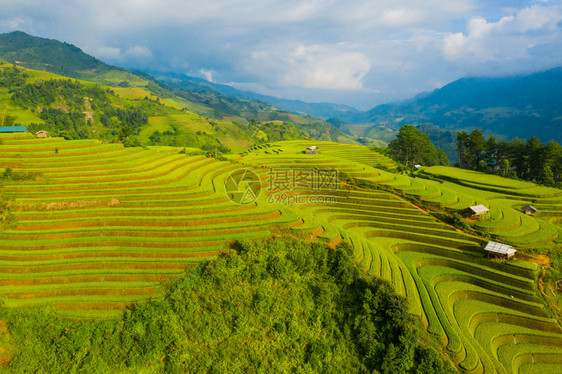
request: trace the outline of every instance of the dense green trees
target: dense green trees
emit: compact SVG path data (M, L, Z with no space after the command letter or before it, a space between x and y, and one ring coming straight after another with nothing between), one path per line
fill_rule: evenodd
M39 111L39 117L47 123L38 125L32 124L28 126L31 132L44 129L53 134L60 134L66 138L71 139L93 137L89 130L94 120L103 126L111 136L118 137L123 133L123 129L127 128L130 135L138 134L141 128L148 124L148 119L151 109L141 105L137 107L121 107L116 105L113 90L105 89L100 85L86 85L79 82L67 79L55 80L46 80L38 79L32 83L25 83L26 73L20 68L0 68L0 87L8 87L13 94L11 98L12 102L23 107ZM4 126L13 123L15 118L7 116L4 120ZM87 119L85 111L90 108L94 117Z
M23 86L26 82L25 78L29 76L20 69L14 67L8 68L0 69L0 87L5 87L13 89L13 88Z
M141 128L148 123L148 114L141 108L122 107L115 106L112 100L112 92L103 88L99 85L83 85L77 81L67 80L37 80L31 84L26 84L15 88L11 100L15 103L24 107L33 108L42 108L39 117L47 123L39 126L33 125L29 126L30 131L34 131L39 128L49 130L57 135L63 132L70 139L92 137L88 130L91 123L86 119L85 112L86 106L90 106L100 124L113 136L121 135L123 128L128 128L131 135L138 134Z
M438 147L435 147L431 142L428 136L422 133L412 125L406 125L401 127L396 139L389 143L388 148L391 155L401 162L408 168L413 168L417 163L425 166L438 165L448 165L449 161L444 151Z
M42 311L0 310L0 318L7 322L19 351L10 365L11 372L86 372L90 373L135 372L161 372L172 373L195 372L264 372L399 373L446 373L452 371L435 350L420 344L404 299L396 295L387 283L367 276L359 271L345 246L335 250L322 245L276 238L270 241L234 243L230 252L197 268L170 286L164 299L137 306L126 313L122 319L111 322L73 322L57 319Z
M469 134L464 131L457 132L457 148L459 155L458 163L460 167L495 174L506 177L518 178L535 181L550 186L560 185L562 181L562 148L558 142L551 141L547 144L543 144L535 137L531 137L526 141L516 138L511 141L504 141L496 138L492 135L486 140L480 130L476 129Z

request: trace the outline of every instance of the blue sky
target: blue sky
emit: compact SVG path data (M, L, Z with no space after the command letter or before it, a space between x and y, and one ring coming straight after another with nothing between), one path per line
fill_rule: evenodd
M464 76L498 76L532 72L562 65L562 1L393 0L310 0L306 1L288 0L159 0L80 1L70 0L0 0L0 32L19 30L38 36L69 42L106 62L130 68L174 71L265 94L314 102L337 102L367 109L383 102L405 99L423 91L429 91Z

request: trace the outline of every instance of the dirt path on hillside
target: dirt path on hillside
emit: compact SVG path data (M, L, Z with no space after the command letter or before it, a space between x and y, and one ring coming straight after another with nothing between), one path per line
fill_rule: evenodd
M90 98L86 97L84 97L84 103L85 111L82 113L86 116L85 117L86 122L91 121L93 121L93 116L95 112L93 111L92 110L91 104L90 102Z
M3 321L0 321L0 368L7 369L15 353L14 341L11 335L8 330L7 324Z

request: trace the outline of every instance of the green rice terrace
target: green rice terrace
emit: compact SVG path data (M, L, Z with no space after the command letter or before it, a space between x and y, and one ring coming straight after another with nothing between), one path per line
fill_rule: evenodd
M98 140L36 139L29 134L1 134L0 139L0 170L6 177L0 191L4 203L0 231L0 294L6 308L27 308L44 304L61 317L105 319L117 316L133 303L161 298L163 282L222 252L226 243L239 239L254 239L286 234L336 245L345 241L352 246L357 265L369 274L387 280L408 302L410 313L420 321L420 325L445 346L447 354L462 373L554 373L562 371L562 334L558 296L549 275L560 271L562 190L448 167L422 167L411 175L397 174L394 161L364 146L302 140L275 142L250 148L223 161L171 147L125 148L120 144L104 144ZM247 167L258 175L262 190L257 200L240 206L231 201L224 188L231 172ZM465 219L466 231L434 218L456 213L478 203L489 207L489 213L478 220ZM515 259L504 262L488 259L482 248L489 239L509 244L519 250ZM315 171L309 178L337 171L337 179L311 186L306 178L296 185L294 171ZM539 210L535 216L524 215L519 208L530 203ZM306 147L317 145L319 152L307 155ZM547 275L549 257L553 265Z

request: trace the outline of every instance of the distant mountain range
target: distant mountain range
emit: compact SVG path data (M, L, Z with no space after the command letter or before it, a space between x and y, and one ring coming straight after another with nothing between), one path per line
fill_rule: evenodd
M293 114L264 102L224 95L218 91L226 91L226 86L216 90L211 89L212 84L203 85L200 81L198 86L178 80L162 82L145 73L133 72L106 64L86 54L76 46L54 40L32 36L22 32L0 33L0 59L29 69L57 74L51 75L31 74L43 77L36 85L41 88L43 79L60 79L67 77L98 83L115 88L115 92L123 96L118 100L112 92L108 100L119 101L121 109L126 110L127 105L140 106L144 116L155 116L144 107L152 104L136 102L127 102L122 100L158 100L184 113L192 112L203 118L178 121L179 112L171 113L172 109L167 108L169 118L158 120L167 122L166 130L181 129L181 134L169 141L185 147L189 135L193 145L215 143L208 137L213 133L227 143L232 143L235 139L227 140L227 135L240 140L230 148L245 144L283 138L307 138L357 143L342 124L335 125L318 118ZM27 112L20 112L9 99L16 88L13 77L21 80L24 76L7 70L1 83L0 90L8 96L0 98L0 108L3 114L17 117L16 121L32 118L39 124L40 118ZM93 135L82 121L78 121L74 129L64 130L72 137L89 137ZM45 103L40 109L55 110L59 107L66 108L64 101L56 103L59 99L55 96L54 103ZM198 129L197 121L213 125L214 131ZM147 131L161 132L151 123L147 130L143 128L140 134L147 138ZM104 112L99 110L92 119L96 124L102 119ZM225 133L217 131L217 121L224 121L222 128L231 129ZM96 136L107 129L97 128ZM157 134L153 139L164 139ZM94 106L103 105L94 101ZM49 94L55 92L55 88L50 90ZM176 138L182 138L179 144ZM19 86L16 90L25 89Z
M439 89L424 94L402 103L380 105L355 117L353 123L370 123L398 128L405 124L425 124L451 130L479 128L485 133L509 139L516 137L525 139L535 135L545 143L552 139L562 143L562 68L555 68L550 70L529 75L498 78L465 78L457 80Z
M177 85L183 89L192 90L208 90L216 92L226 96L247 100L260 101L274 106L280 109L299 115L306 116L310 116L323 119L336 118L347 118L358 111L354 108L343 104L323 103L309 103L298 100L291 100L265 95L258 94L250 91L243 91L227 85L213 83L200 78L190 77L183 74L171 73L150 72L156 79L171 85Z
M434 91L420 94L404 102L380 105L366 112L360 112L346 105L323 103L308 103L297 100L288 100L236 89L230 86L212 83L205 80L174 73L151 72L134 74L124 69L108 65L84 53L78 48L67 43L31 36L22 32L0 34L0 57L10 62L33 69L44 70L71 77L97 82L114 87L141 86L162 97L177 95L195 104L188 109L201 115L242 122L255 118L260 122L275 120L292 122L308 134L318 134L332 139L350 137L350 130L344 123L360 124L364 130L355 132L368 140L371 134L393 134L381 130L385 127L395 130L405 124L431 126L450 131L480 129L487 135L492 134L505 139L537 137L544 142L551 140L562 142L562 67L524 76L497 78L462 78Z
M89 80L96 79L105 84L112 84L110 80L103 81L103 75L115 70L126 70L105 63L84 53L81 49L73 45L55 40L31 36L23 32L17 31L0 35L0 56L5 60L32 69L49 71L58 74L80 79ZM235 98L252 101L259 101L271 105L284 111L303 116L310 116L322 119L326 119L334 117L345 118L356 112L355 108L346 105L326 103L308 103L297 100L288 100L236 89L230 86L212 83L205 80L174 73L165 74L158 72L147 72L159 81L166 83L171 86L190 91L217 93L227 97Z

